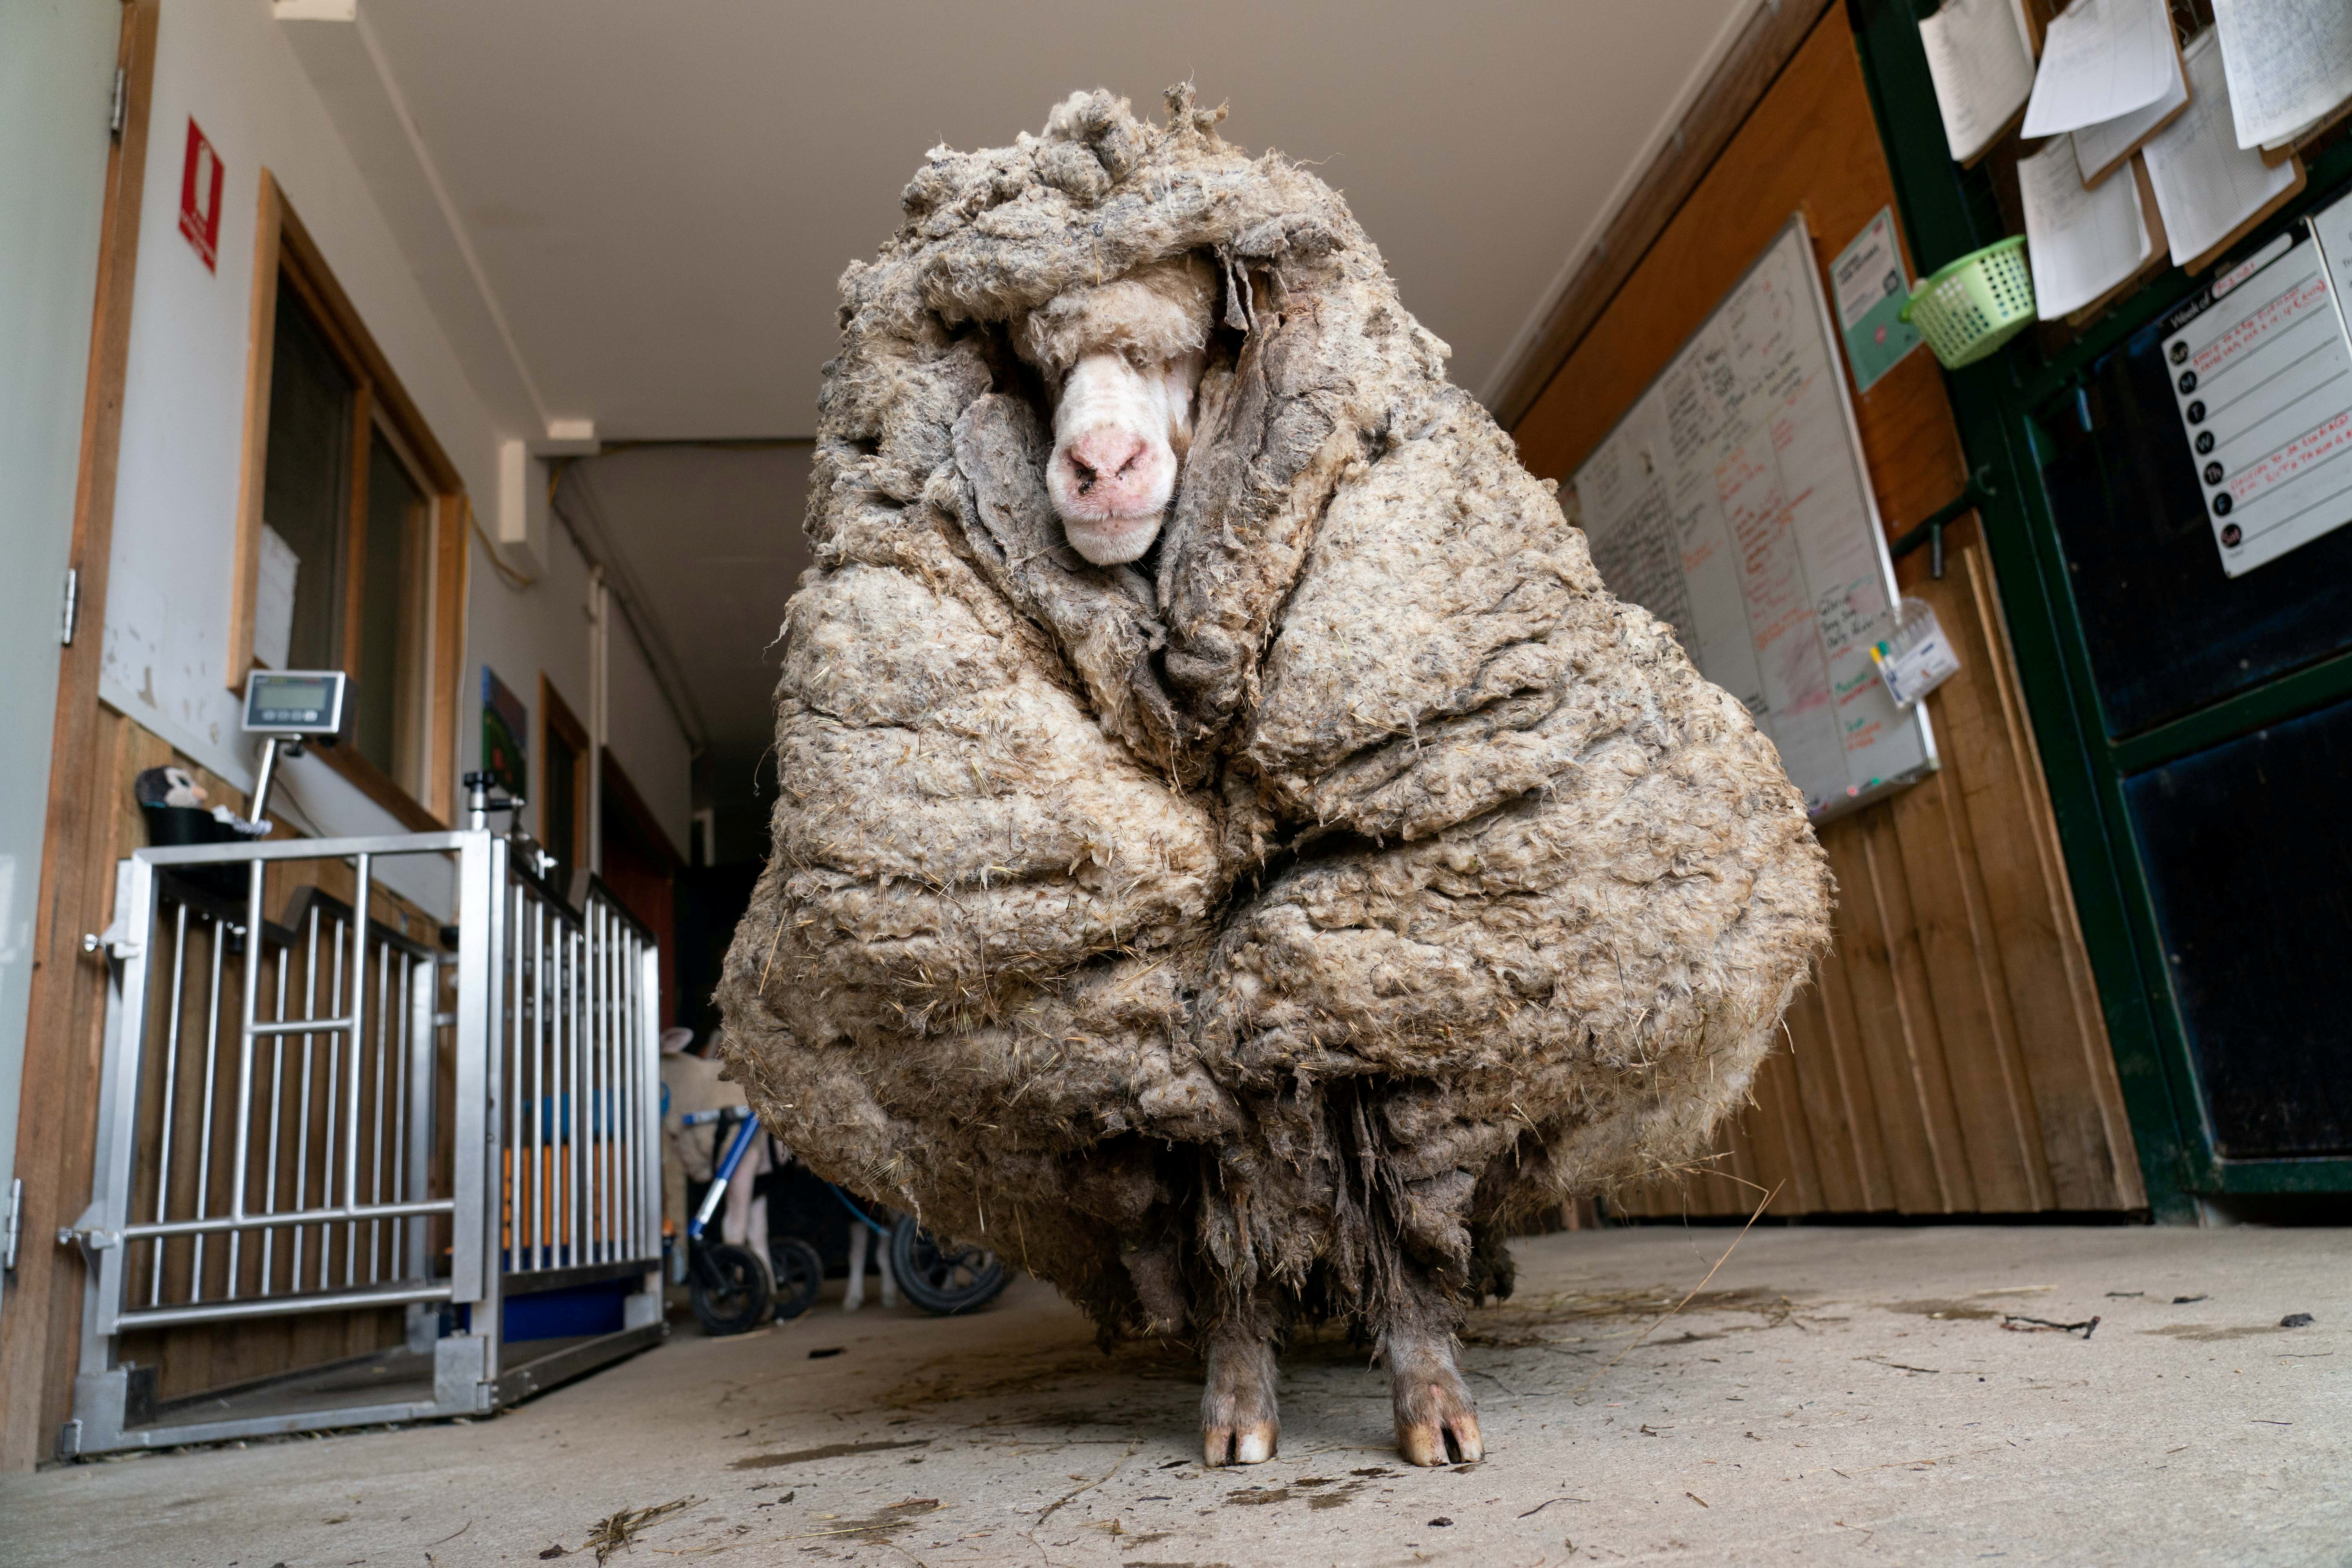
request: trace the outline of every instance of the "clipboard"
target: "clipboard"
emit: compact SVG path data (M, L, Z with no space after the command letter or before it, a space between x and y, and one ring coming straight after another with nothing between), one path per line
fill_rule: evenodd
M2144 162L2135 153L2128 161L2131 175L2138 184L2143 223L2152 247L2149 258L2139 268L2105 294L2063 318L2064 324L2079 331L2170 267L2168 238Z
M2352 114L2352 98L2347 100L2274 149L2265 146L2259 151L2266 165L2278 166Z
M2039 67L2048 18L2043 13L2051 0L2014 0L2015 12L2024 27L2029 62ZM2031 92L2029 88L2027 98L1991 137L1969 158L1960 162L1959 166L1965 169L1975 167L1995 150L2010 141L2019 130L2030 106Z
M2084 176L2083 182L2086 189L2095 189L2127 162L2133 160L2146 143L2172 124L2190 105L2194 90L2189 87L2188 71L2178 25L2172 28L2177 69L2184 89L2182 100L2159 119L2143 130L2123 151L2095 172Z
M2213 247L2193 258L2183 266L2183 271L2193 278L2207 269L2271 216L2303 193L2307 184L2307 171L2299 157L2290 153L2289 159L2294 168L2294 177L2290 184L2246 218Z

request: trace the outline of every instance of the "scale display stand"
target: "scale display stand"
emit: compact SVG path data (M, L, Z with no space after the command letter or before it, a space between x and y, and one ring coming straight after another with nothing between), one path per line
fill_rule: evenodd
M262 822L279 759L300 756L308 742L331 743L342 731L348 709L349 679L343 671L257 671L249 677L239 726L244 732L263 734L266 738L249 807L249 821Z

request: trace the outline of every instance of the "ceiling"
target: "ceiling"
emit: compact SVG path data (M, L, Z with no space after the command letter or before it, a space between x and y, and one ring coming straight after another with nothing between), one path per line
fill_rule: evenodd
M661 0L276 0L288 30L486 401L522 436L586 420L601 441L805 437L813 433L819 367L836 349L835 279L895 229L899 192L933 145L1003 145L1073 89L1106 85L1156 118L1162 87L1190 77L1205 102L1230 101L1224 136L1247 149L1281 148L1344 192L1423 323L1453 345L1454 380L1490 395L1554 291L1760 0L1558 0L1550 4L1194 0L1167 7L1034 0L1016 5ZM714 747L762 744L773 666L761 661L801 563L799 479L807 454L687 447L585 462L593 531L642 596L634 611L676 654L668 675L687 687Z
M1559 0L1552 5L1194 1L1163 6L1036 0L1016 5L786 4L767 0L362 0L361 10L551 418L593 418L602 437L810 436L819 366L835 349L835 282L849 259L871 255L898 224L898 195L932 145L1004 145L1073 89L1105 85L1157 116L1161 88L1190 76L1205 101L1230 100L1227 139L1307 161L1346 195L1424 325L1454 346L1456 382L1482 393L1560 271L1756 0Z

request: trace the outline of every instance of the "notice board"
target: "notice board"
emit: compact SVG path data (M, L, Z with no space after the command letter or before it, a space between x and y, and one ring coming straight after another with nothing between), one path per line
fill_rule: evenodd
M1816 820L1842 814L1916 780L1937 766L1934 741L1925 710L1899 710L1875 672L1869 648L1890 626L1895 584L1802 214L1790 220L1577 471L1572 481L1595 564L1612 592L1667 621L1703 674L1743 702L1770 737Z

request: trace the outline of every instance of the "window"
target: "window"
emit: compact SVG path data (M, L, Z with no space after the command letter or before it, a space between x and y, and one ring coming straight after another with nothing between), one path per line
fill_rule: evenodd
M265 173L255 311L239 589L232 685L251 667L343 669L351 676L352 724L345 743L320 753L412 827L445 823L454 805L455 718L465 558L466 501L449 465L270 177Z

